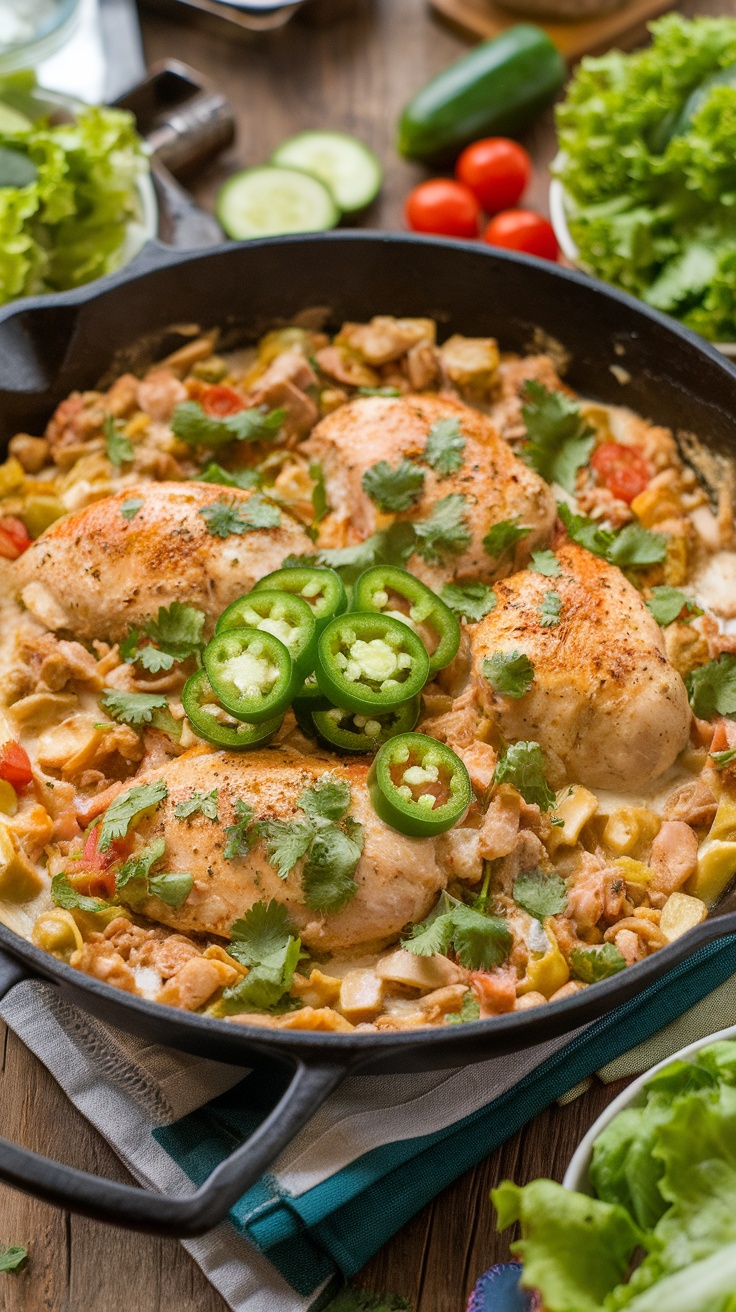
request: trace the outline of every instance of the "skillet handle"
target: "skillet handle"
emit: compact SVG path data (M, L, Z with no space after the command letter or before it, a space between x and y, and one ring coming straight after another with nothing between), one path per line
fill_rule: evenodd
M0 1181L54 1205L122 1227L168 1237L193 1237L205 1233L224 1220L233 1204L251 1187L348 1073L349 1063L307 1065L301 1061L296 1064L295 1073L281 1100L252 1136L215 1169L195 1193L180 1198L98 1177L57 1162L0 1138Z

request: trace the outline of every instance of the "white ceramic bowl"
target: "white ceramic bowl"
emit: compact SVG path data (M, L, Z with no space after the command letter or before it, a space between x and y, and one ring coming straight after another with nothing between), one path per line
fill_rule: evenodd
M550 184L549 195L549 205L550 219L560 248L565 258L571 265L581 268L583 272L589 272L579 263L579 252L569 230L565 205L565 191L562 182L557 178L553 178ZM716 348L729 358L736 359L736 342L713 343Z
M643 1102L643 1089L654 1073L679 1060L687 1061L701 1049L721 1040L736 1040L736 1026L731 1026L688 1045L653 1067L635 1080L611 1103L593 1125L581 1142L571 1160L563 1180L564 1188L589 1195L594 1194L589 1179L589 1172L594 1142L616 1115L625 1108Z

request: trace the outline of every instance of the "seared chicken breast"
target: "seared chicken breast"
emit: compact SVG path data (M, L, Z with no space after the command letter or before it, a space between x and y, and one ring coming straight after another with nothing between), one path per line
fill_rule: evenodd
M319 543L327 548L361 542L396 519L427 522L440 502L451 496L462 526L456 542L438 537L434 549L417 550L408 564L414 573L433 587L453 579L479 578L490 582L525 564L533 550L547 541L554 521L555 505L551 491L538 475L516 458L485 415L446 395L412 395L394 399L377 397L355 399L320 421L301 449L323 467L330 514L321 522ZM413 505L397 514L382 512L379 500L372 499L364 484L365 473L383 461L393 470L408 459L425 475ZM426 450L428 435L439 422L453 423L464 444L457 468L445 474L440 460L431 464ZM494 525L509 518L530 530L511 550L495 556L489 554L482 541Z
M190 871L195 885L183 906L175 910L153 899L143 908L150 917L183 932L206 932L228 938L231 925L256 902L274 899L285 905L306 946L317 952L377 946L396 938L407 923L424 918L447 880L437 858L436 840L408 838L385 825L374 812L367 791L368 762L346 763L304 756L284 749L267 749L249 753L216 752L183 756L166 767L137 777L135 785L164 778L169 793L151 817L140 824L136 832L138 841L147 844L157 838L164 837L166 869ZM345 906L334 914L319 913L306 906L302 885L303 856L283 880L267 859L265 839L261 838L233 860L225 857L226 827L236 823L235 801L239 799L253 808L254 819L304 823L305 817L297 802L303 792L328 774L348 782L352 793L348 816L363 825L363 851L353 876L359 888ZM175 817L175 806L191 797L193 791L208 793L217 789L218 821L197 814L186 820Z
M15 585L26 607L49 629L70 631L78 639L120 640L128 631L176 600L207 612L209 633L222 610L266 574L278 568L287 554L308 552L313 544L291 514L264 501L260 494L198 483L148 482L92 504L52 525L19 559L13 568ZM204 512L215 505L234 513L214 531L216 521ZM249 527L249 503L255 526L264 519L276 520L265 527ZM273 513L264 517L264 507Z
M687 741L691 714L683 681L665 657L663 635L638 593L619 570L571 542L565 542L555 551L563 572L558 579L525 570L496 585L497 606L472 632L473 669L483 707L509 741L534 740L562 764L568 777L597 787L635 789L645 786L670 767ZM533 666L533 682L521 697L512 697L495 692L483 668L486 658L516 652L526 654ZM544 595L552 591L561 599L545 612L559 608L558 622L544 625Z

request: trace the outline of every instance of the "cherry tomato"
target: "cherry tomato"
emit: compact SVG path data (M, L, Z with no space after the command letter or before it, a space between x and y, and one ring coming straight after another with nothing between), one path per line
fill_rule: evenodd
M27 786L32 780L32 771L30 759L24 748L17 741L11 740L2 745L0 749L0 778L9 783L17 790Z
M472 191L460 183L449 179L433 179L418 185L408 196L405 208L405 216L408 227L414 231L463 238L474 238L478 236L480 217L480 207Z
M111 867L126 855L128 845L125 839L114 839L106 852L100 851L98 844L102 826L96 824L87 835L77 869L70 868L69 873L75 886L88 895L104 897L111 897L115 891L116 883L116 873Z
M521 252L556 262L559 252L559 247L551 224L541 216L531 210L508 210L495 216L488 225L483 235L484 240L491 245Z
M590 463L600 483L608 489L616 498L629 504L646 488L653 474L651 465L638 449L620 444L614 441L609 441L601 444L593 453Z
M247 406L244 398L233 388L223 385L209 385L198 380L189 384L188 391L191 398L199 402L206 414L218 418L224 418L243 410Z
M0 518L0 557L12 560L17 559L31 544L31 539L22 521L14 517L6 516Z
M532 165L530 155L517 143L504 137L492 137L480 140L465 148L458 158L455 169L455 177L472 191L483 208L490 216L517 205L530 180Z

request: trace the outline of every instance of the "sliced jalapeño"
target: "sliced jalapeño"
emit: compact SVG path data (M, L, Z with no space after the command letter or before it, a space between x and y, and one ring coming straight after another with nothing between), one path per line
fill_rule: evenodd
M292 707L298 726L308 738L313 739L317 738L317 733L312 714L317 710L328 709L331 705L320 689L315 677L311 675L297 692L292 703Z
M329 747L343 751L357 753L376 752L382 744L398 734L407 732L414 728L420 715L421 701L419 695L397 709L386 712L361 713L331 706L313 709L311 713L312 722L319 738Z
M318 636L330 620L347 609L347 598L343 581L335 571L329 568L306 566L280 569L266 576L255 585L254 592L265 589L276 590L296 595L308 603L315 618Z
M285 645L271 633L253 628L239 628L217 634L204 650L203 659L209 681L217 698L232 715L249 723L260 724L285 712L301 682L299 674Z
M243 722L230 714L217 700L210 684L205 669L200 669L188 679L182 692L182 703L184 710L196 733L201 737L218 746L233 749L253 748L264 745L277 733L284 716L278 715L259 724Z
M394 829L408 836L425 837L441 833L451 828L464 816L474 795L465 764L449 747L424 734L406 733L391 739L381 747L371 766L368 781L371 802L378 816Z
M335 705L360 713L384 712L397 708L420 693L429 675L429 659L422 640L404 623L376 612L352 612L333 619L321 635L318 644L315 672L318 685L326 697Z
M360 611L373 610L392 617L408 625L420 636L428 652L430 677L449 664L457 654L460 645L461 633L458 621L448 606L425 585L408 571L390 566L375 566L365 571L356 582L353 601L354 608Z
M317 635L316 619L308 603L299 596L274 589L264 589L249 593L237 599L219 616L215 631L216 635L243 628L250 628L269 633L278 639L288 650L299 674L303 678L313 671L316 653Z

